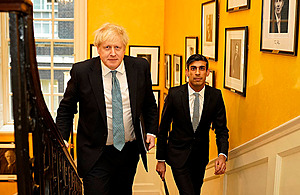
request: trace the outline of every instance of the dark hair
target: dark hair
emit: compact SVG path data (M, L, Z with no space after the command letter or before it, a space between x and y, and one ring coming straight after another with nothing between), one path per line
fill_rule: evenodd
M200 54L194 54L190 56L187 61L186 64L187 69L189 69L189 65L196 61L205 61L206 63L206 68L208 71L208 65L209 65L208 61L206 57Z

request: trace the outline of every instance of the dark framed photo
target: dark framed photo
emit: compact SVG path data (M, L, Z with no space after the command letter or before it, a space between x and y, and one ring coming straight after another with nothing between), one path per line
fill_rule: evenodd
M246 95L246 85L247 69L248 47L248 28L246 25L245 27L225 28L225 59L224 84L224 88L241 95L245 97Z
M144 58L149 62L150 66L150 68L152 83L153 86L158 86L159 84L159 70L160 52L160 46L144 46L130 45L129 48L129 55L131 56Z
M13 143L7 142L9 143L3 142L1 142L0 145L0 181L17 180L16 158L15 148L15 144Z
M158 110L160 110L160 90L153 90L154 95L156 100L156 105L157 103Z
M226 11L229 12L233 12L243 10L250 9L250 0L227 0L227 4Z
M215 87L215 71L214 70L210 70L210 72L208 76L206 78L206 84L212 87Z
M214 0L204 3L202 3L201 28L201 54L211 60L217 61L218 57L218 16L218 0Z
M261 38L260 51L278 54L297 55L298 35L298 25L299 9L298 0L263 0L262 10L261 31Z
M185 37L185 63L191 55L198 53L198 37Z
M182 83L182 56L180 55L174 54L173 57L173 86L180 86Z
M94 44L90 44L90 58L91 58L99 56L98 51L97 53L97 48L98 47L94 46Z
M171 78L172 74L171 61L171 55L169 54L165 54L165 88L169 89L171 86Z

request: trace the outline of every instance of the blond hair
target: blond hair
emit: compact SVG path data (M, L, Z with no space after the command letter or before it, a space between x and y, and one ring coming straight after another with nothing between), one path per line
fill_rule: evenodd
M110 41L114 40L117 36L121 37L123 43L125 47L127 46L129 39L129 38L126 32L125 28L124 28L121 26L114 24L109 23L105 23L98 29L94 32L95 36L94 40L94 44L97 48L98 47L105 41Z

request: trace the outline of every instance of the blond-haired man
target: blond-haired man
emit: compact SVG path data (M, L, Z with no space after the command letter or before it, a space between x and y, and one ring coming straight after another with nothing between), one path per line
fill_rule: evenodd
M72 123L74 115L77 111L77 104L79 101L79 117L77 141L78 167L78 173L83 179L85 194L132 194L132 186L140 153L146 169L147 169L146 150L154 147L154 139L157 132L158 122L158 115L156 102L153 94L149 63L145 59L126 56L125 51L128 41L128 37L124 28L118 25L107 23L96 30L94 44L97 48L99 56L85 61L74 64L71 71L71 78L69 82L63 99L60 104L56 121L59 129L64 139L68 140L72 127ZM144 130L141 129L141 123L142 117L144 120ZM144 133L148 133L147 134L144 141ZM145 143L150 143L146 148Z

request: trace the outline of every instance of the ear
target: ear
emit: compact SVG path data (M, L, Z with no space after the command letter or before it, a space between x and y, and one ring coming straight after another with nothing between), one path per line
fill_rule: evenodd
M186 78L187 76L189 79L189 72L187 68L185 71Z
M210 73L210 69L208 69L206 73L206 77L208 77Z

